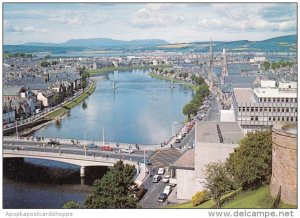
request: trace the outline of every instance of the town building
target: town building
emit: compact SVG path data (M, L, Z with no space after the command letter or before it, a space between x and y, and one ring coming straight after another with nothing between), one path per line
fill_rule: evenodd
M251 131L271 129L274 124L278 122L297 122L297 82L283 83L279 82L278 87L274 87L274 82L270 81L263 81L261 87L257 88L234 88L233 95L233 108L235 112L236 119L241 126L245 132Z

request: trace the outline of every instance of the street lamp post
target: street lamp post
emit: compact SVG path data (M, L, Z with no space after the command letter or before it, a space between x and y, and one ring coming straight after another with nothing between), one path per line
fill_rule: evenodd
M18 121L16 119L16 137L18 141L18 128L17 130L18 125Z
M144 177L146 177L146 164L145 151L145 147L144 149Z
M102 139L103 141L102 142L104 147L104 142L105 144L104 139L105 141L104 132L104 125L102 125Z
M86 143L86 145L84 145L85 155L86 157L87 153L87 143L88 145L86 138L86 134L88 131L89 130L85 130L84 135L84 139Z
M177 120L176 122L172 122L172 138L174 134L174 124L178 124Z

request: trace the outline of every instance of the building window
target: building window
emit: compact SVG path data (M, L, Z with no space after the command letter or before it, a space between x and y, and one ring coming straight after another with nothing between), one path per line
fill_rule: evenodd
M254 119L253 115L252 117L251 115L251 121L255 120Z
M262 98L259 98L259 102L262 102Z
M276 102L276 98L274 98L273 97L272 102Z
M277 102L280 102L280 98L277 98Z
M271 121L271 118L273 117L269 117L269 121Z
M244 108L243 106L242 111L245 112L245 107Z
M281 112L284 112L284 108L281 108Z
M248 107L246 107L246 111L249 112L250 108Z
M258 107L255 107L255 112L258 112Z
M294 119L292 118L294 117L291 117L291 121L292 123Z
M286 112L289 112L289 108L286 108Z
M295 97L294 102L297 102L297 98L296 99Z
M268 98L268 102L271 102L271 98Z
M268 100L265 98L263 98L263 101L266 102Z
M241 111L241 107L238 107L238 111L240 112Z
M286 103L290 102L289 101L289 98L286 98Z
M259 108L260 110L261 113L263 110L263 108L262 107Z
M290 98L290 102L294 102L294 99L292 98Z
M297 122L297 117L295 117L295 121Z
M273 108L273 112L276 112L276 108Z
M282 116L281 121L284 121L284 117L283 118Z
M281 98L281 102L284 102L284 98Z
M255 111L254 110L254 107L251 107L251 112Z
M295 112L297 112L297 108L295 108Z
M269 112L273 111L272 110L272 108L269 108Z
M277 108L277 112L280 112L280 108Z
M258 116L255 116L255 121L258 121Z
M286 121L289 121L289 117L286 117Z
M276 117L273 117L273 121L276 121Z
M280 117L277 117L277 121L280 121Z
M264 108L264 112L267 112L267 108L265 106Z

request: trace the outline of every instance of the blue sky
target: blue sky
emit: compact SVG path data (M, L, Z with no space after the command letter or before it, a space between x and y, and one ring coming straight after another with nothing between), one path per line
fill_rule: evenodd
M44 3L4 3L3 12L3 22L4 44L20 44L28 42L64 42L70 39L87 38L109 38L125 40L142 39L163 39L171 43L182 42L217 40L229 41L246 39L251 40L260 40L283 35L295 34L297 30L297 20L296 15L297 5L294 3L236 3L232 4L226 3L191 3L187 4L183 3L122 3L93 3L88 4L78 3L63 4L55 3L46 4Z

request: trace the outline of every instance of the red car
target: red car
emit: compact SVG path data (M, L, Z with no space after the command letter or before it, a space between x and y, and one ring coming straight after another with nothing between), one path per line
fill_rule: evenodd
M111 151L114 149L112 147L108 146L102 146L101 149L103 151Z

